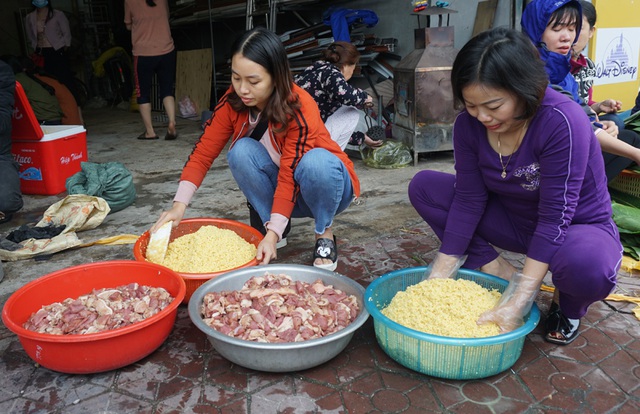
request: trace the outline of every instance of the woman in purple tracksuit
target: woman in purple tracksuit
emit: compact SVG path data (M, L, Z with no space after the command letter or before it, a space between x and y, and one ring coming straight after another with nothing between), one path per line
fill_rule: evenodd
M546 325L545 340L566 345L577 337L580 320L592 303L606 297L614 289L622 252L616 227L611 218L611 208L601 151L587 116L577 103L548 87L548 77L537 51L525 34L509 29L500 28L482 33L468 42L457 55L451 75L454 100L462 110L455 120L453 132L456 175L427 170L417 173L409 185L409 195L412 205L438 235L442 244L428 277L452 277L464 261L464 268L476 269L509 280L509 285L498 305L481 316L479 323L495 322L505 332L516 328L530 309L545 275L549 270L558 295L551 306ZM520 272L499 255L494 247L527 255Z

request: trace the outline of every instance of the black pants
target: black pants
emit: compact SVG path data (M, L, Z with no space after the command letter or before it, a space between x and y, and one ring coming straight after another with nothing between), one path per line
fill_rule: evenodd
M0 185L0 211L6 215L9 215L21 209L23 205L23 201L20 186L20 182L18 172L19 165L11 158L4 156L0 156Z
M604 152L603 155L607 180L609 182L619 174L623 170L635 164L633 160L620 156ZM626 129L619 130L618 138L636 148L640 148L640 136L634 131Z
M12 140L11 139L11 129L12 109L14 105L15 77L10 66L0 61L0 212L5 213L2 215L10 215L22 208L23 204L22 196L20 188L19 171L19 165L15 162L11 153Z
M44 71L48 74L54 77L68 88L73 95L77 102L79 102L79 92L74 78L74 74L70 68L67 56L63 49L54 50L53 48L38 48L35 52L44 56Z

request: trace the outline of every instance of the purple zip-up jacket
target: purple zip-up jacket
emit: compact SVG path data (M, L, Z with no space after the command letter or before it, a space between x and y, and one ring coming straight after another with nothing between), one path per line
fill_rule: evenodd
M600 224L616 235L614 226L601 149L587 117L581 107L564 95L548 88L540 108L531 120L521 144L508 163L506 179L501 178L502 169L498 153L489 145L486 128L464 110L456 117L453 133L456 177L456 189L441 247L443 254L463 255L475 231L490 195L497 197L515 224L531 236L527 256L548 264L559 247L563 244L568 226L572 224Z

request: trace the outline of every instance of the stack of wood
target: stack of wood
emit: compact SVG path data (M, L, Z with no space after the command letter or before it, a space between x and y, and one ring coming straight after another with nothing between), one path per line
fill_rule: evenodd
M323 24L318 24L309 27L284 33L280 37L287 51L292 72L296 73L303 70L321 57L323 51L334 41L331 28ZM396 38L381 38L374 34L363 34L360 28L352 26L351 41L357 48L361 55L360 62L354 74L359 75L364 67L369 67L384 78L389 79L393 77L393 67L388 63L388 59L399 60L401 58L393 53L398 42Z
M400 61L401 57L393 53L398 43L396 38L381 38L373 34L364 34L355 26L351 33L351 41L357 48L361 55L359 63L354 72L354 76L367 76L382 80L393 78L393 66L388 62L391 60ZM279 35L285 47L293 75L299 73L316 61L320 59L324 50L334 41L330 27L321 23L312 26L283 33ZM231 83L230 62L226 62L223 67L217 67L217 85L225 91Z

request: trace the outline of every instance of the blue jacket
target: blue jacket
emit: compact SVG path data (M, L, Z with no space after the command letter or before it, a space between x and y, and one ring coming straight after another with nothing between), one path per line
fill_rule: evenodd
M566 55L562 55L548 50L546 44L542 42L542 36L552 15L556 10L569 3L574 3L581 12L582 10L579 1L575 0L534 0L527 5L523 12L521 20L522 31L527 34L537 48L543 61L545 61L545 67L550 79L551 84L560 86L565 90L571 93L575 101L579 103L582 101L578 93L578 85L574 78L570 73L571 68L570 64L571 52ZM582 19L579 19L577 23L576 39L573 42L577 41L581 27Z
M375 12L368 10L357 10L338 8L330 8L324 13L323 23L332 27L334 42L341 41L351 42L349 27L352 23L359 22L363 23L368 27L374 27L378 22L378 18Z

